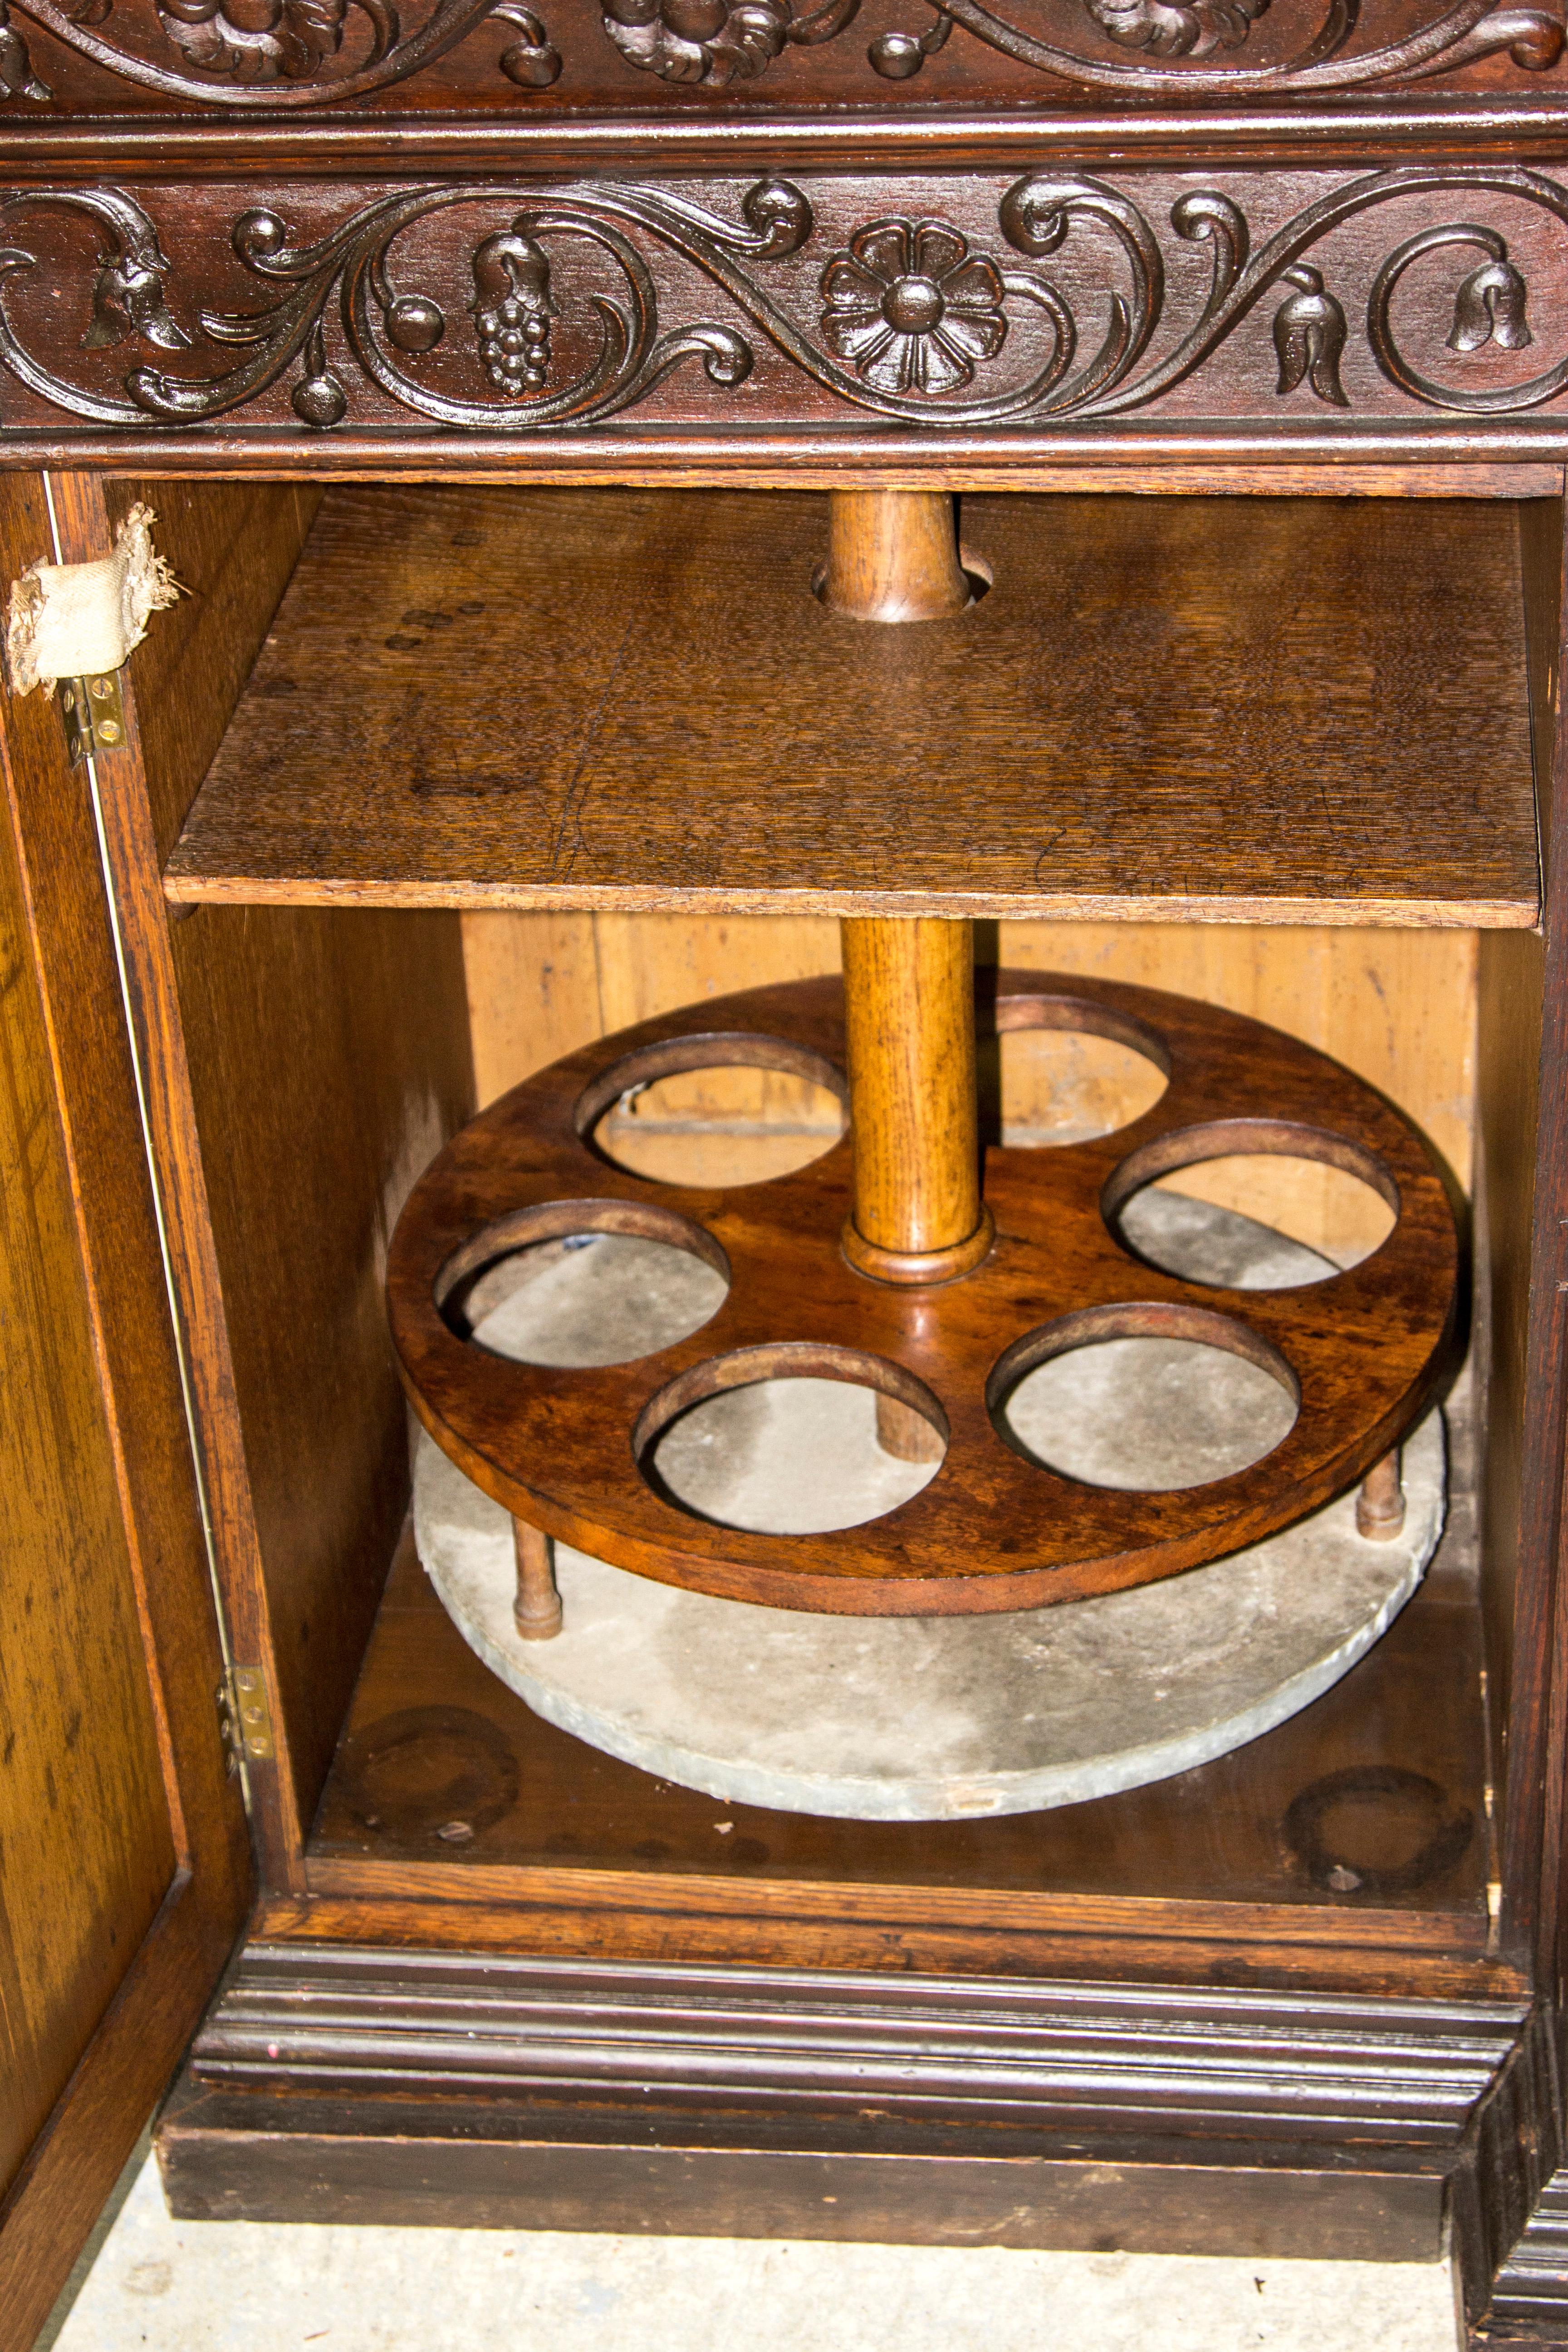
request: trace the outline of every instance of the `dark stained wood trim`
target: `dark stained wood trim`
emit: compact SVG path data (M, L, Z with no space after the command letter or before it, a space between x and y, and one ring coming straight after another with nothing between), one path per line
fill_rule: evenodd
M1536 2195L1532 2151L1552 2155L1540 2019L1509 2008L1135 1987L494 1959L250 1945L206 2021L159 2132L160 2153L174 2211L184 2218L345 2219L852 2240L1430 2260L1452 2221L1472 2310L1483 2304L1502 2230Z
M1280 105L1066 107L1037 111L1018 108L805 109L722 116L671 106L666 111L530 120L510 111L502 126L491 115L326 113L306 121L142 115L25 122L14 116L0 127L0 172L32 181L71 171L133 178L240 173L272 181L281 171L341 175L404 168L416 143L422 169L541 171L658 163L708 172L837 162L858 167L970 168L1134 159L1140 163L1238 160L1273 164L1363 162L1369 156L1484 152L1495 159L1552 164L1568 156L1568 104L1557 90L1461 97L1409 97Z
M1325 494L1341 494L1340 469L1465 468L1465 478L1437 494L1489 496L1553 495L1568 460L1568 422L1538 418L1480 425L1357 425L1280 421L1132 427L1084 425L1076 432L908 434L873 425L789 431L605 426L592 436L334 429L330 435L271 426L218 426L170 433L16 430L0 437L0 467L89 468L141 478L190 475L285 480L504 480L562 487L602 484L833 488L850 471L864 487L1019 488L1082 487L1082 475L1142 472L1144 488L1174 467L1227 475L1221 487L1275 492L1279 468L1333 468L1320 478Z

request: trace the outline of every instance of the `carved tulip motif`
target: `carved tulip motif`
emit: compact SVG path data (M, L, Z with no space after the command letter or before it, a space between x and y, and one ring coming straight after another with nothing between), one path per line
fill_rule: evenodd
M122 206L114 225L121 232L112 251L100 256L100 267L93 289L93 317L82 339L85 349L113 347L132 332L161 350L174 351L190 347L191 338L172 318L163 290L171 266L163 253L151 223L142 216L133 221L131 207Z
M1500 256L1474 269L1461 283L1456 293L1454 325L1447 339L1448 348L1461 353L1474 352L1490 342L1507 351L1524 349L1534 341L1526 320L1527 286L1521 273L1505 256Z
M1275 316L1273 333L1279 367L1278 391L1283 397L1295 390L1305 379L1319 399L1342 407L1350 404L1340 382L1339 366L1347 334L1345 313L1337 299L1326 291L1321 273L1309 265L1298 265L1284 271L1282 280L1299 289L1287 299Z
M972 381L977 362L997 355L1006 336L1002 275L989 259L971 253L963 235L942 221L892 219L870 224L852 237L848 250L832 257L822 276L824 340L875 390L893 394L949 392Z

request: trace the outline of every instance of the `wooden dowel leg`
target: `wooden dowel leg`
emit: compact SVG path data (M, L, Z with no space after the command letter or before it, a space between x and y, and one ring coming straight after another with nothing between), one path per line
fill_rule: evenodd
M921 1413L893 1397L879 1391L876 1399L876 1435L880 1450L896 1459L914 1463L940 1462L945 1450L941 1435Z
M1364 1538L1375 1541L1392 1540L1403 1529L1406 1508L1401 1483L1401 1448L1395 1447L1367 1472L1358 1495L1356 1509L1357 1532Z
M517 1572L517 1588L513 1614L520 1636L526 1641L544 1641L560 1634L563 1624L563 1610L554 1573L552 1540L532 1526L514 1517L512 1520Z

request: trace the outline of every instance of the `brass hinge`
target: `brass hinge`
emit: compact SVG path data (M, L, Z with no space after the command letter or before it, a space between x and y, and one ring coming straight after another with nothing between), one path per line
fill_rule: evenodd
M119 674L112 673L60 679L58 686L61 711L70 764L75 768L100 751L120 748L125 740L125 725Z
M237 1770L241 1759L250 1761L271 1760L276 1753L268 1693L262 1670L258 1666L236 1666L217 1694L220 1727L227 1755L230 1775Z

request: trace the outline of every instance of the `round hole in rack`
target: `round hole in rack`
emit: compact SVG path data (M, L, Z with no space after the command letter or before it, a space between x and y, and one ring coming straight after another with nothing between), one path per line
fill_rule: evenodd
M1300 1407L1300 1385L1289 1363L1273 1344L1234 1319L1200 1308L1148 1302L1087 1308L1026 1333L1000 1356L987 1381L986 1403L999 1436L1023 1456L1079 1484L1124 1491L1174 1493L1239 1474L1273 1451L1289 1433Z
M777 1178L809 1164L835 1146L847 1127L848 1086L843 1073L820 1055L782 1037L749 1033L715 1033L661 1041L619 1058L585 1088L574 1112L578 1133L600 1159L621 1170L654 1181L696 1189L723 1190Z
M1120 1164L1103 1190L1102 1207L1109 1227L1133 1255L1178 1278L1220 1287L1267 1289L1305 1286L1361 1262L1384 1244L1398 1218L1400 1192L1392 1173L1377 1155L1346 1138L1295 1122L1240 1119L1209 1123L1160 1138Z
M900 1366L855 1349L808 1342L785 1342L750 1348L707 1360L669 1382L647 1404L633 1432L633 1451L646 1479L661 1498L697 1517L750 1532L782 1535L813 1534L862 1525L909 1501L936 1475L950 1433L946 1414L929 1388Z
M1163 1096L1170 1077L1171 1055L1163 1039L1150 1025L1083 998L1018 993L999 995L994 1003L992 1022L983 1024L978 1047L981 1096L992 1104L990 1126L1005 1145L1026 1148L1073 1144L1118 1131L1145 1115Z
M679 1342L708 1322L722 1305L731 1280L728 1257L714 1237L690 1220L648 1203L576 1200L537 1204L486 1224L447 1259L436 1286L437 1307L456 1335L492 1354L548 1368L587 1369L637 1360Z

